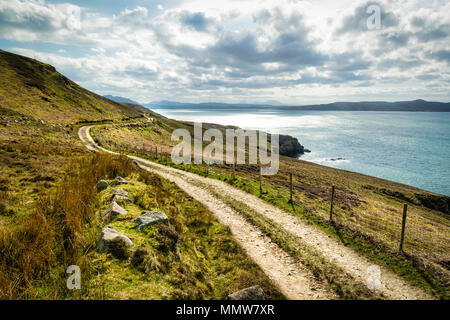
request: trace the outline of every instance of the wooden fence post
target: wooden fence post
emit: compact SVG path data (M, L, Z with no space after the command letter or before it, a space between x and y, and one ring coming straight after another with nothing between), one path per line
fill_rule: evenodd
M333 210L334 198L335 190L335 186L332 186L331 190L331 194L330 209L330 219L329 217L330 222L333 222Z
M261 196L263 192L262 185L262 178L261 169L261 165L259 165L259 184L260 190L260 194Z
M232 177L233 181L235 178L235 171L236 167L234 162L233 161L232 168Z
M399 250L401 252L403 252L403 246L405 231L406 224L407 212L407 204L404 204L403 213L402 223L401 236Z
M291 172L290 174L290 198L289 203L293 203L293 176Z

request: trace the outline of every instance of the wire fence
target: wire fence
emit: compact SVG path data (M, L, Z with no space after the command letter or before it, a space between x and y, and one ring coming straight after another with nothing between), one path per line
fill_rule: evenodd
M408 204L406 216L403 220L403 206L400 201L369 206L363 210L353 210L347 206L342 209L343 203L341 193L347 191L334 186L330 183L322 192L322 206L314 207L308 211L337 226L345 228L369 238L375 243L380 243L389 248L393 252L401 252L412 256L424 258L437 263L448 270L450 261L450 222L449 218L438 221L431 216L426 215L414 205ZM251 165L224 165L220 167L225 169L225 174L233 179L238 176L240 171L253 172L252 180L259 184L260 193L269 191L264 185L275 185L282 186L288 191L287 195L281 195L288 202L300 206L309 204L305 197L309 197L304 188L304 184L298 176L293 176L285 173L277 177L273 176L267 181L258 174L259 166ZM143 145L128 151L146 155L151 158L170 162L170 147L163 149L154 145ZM205 164L205 172L213 172L209 165ZM402 242L402 224L404 224L404 238ZM355 198L362 197L356 193ZM328 193L325 198L323 192ZM311 188L320 188L311 185ZM333 188L335 192L333 197Z

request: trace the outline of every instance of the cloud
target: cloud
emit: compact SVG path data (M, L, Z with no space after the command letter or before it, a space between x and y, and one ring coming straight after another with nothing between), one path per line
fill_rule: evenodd
M196 30L197 31L205 32L213 29L217 26L216 21L215 19L207 18L205 14L201 12L196 12L192 13L187 11L184 11L180 13L180 17L179 19L181 23L188 27L190 27Z
M449 65L450 63L450 50L442 50L432 53L429 54L429 57L435 60L439 61L443 61L448 63Z
M355 33L368 32L372 31L367 27L367 22L372 13L368 13L367 10L370 6L375 6L380 8L381 28L385 29L386 28L393 27L398 25L398 20L396 16L393 12L388 11L385 7L385 5L380 2L373 2L369 1L355 8L352 13L344 17L342 24L336 31L336 34Z
M120 13L117 17L114 17L116 21L117 22L127 24L133 24L143 19L147 18L148 14L148 9L140 6L135 7L137 8L131 10L127 9L126 9Z
M60 71L89 89L104 93L127 96L139 101L170 99L202 101L207 100L233 101L238 98L253 101L262 99L296 103L304 103L294 99L327 97L331 99L347 95L397 96L411 92L410 88L425 95L449 96L449 49L450 4L435 1L424 6L419 1L397 2L380 1L382 29L372 31L367 29L367 6L378 3L363 1L346 1L324 3L284 0L274 1L266 0L230 1L220 3L202 0L182 1L167 8L143 2L139 6L127 8L112 4L108 11L86 5L82 7L71 4L51 4L44 1L9 0L0 2L0 37L16 41L14 51L54 64ZM74 22L78 11L81 24L79 29ZM44 51L42 43L52 43ZM115 14L108 13L114 8Z
M27 41L39 39L39 35L45 34L55 36L61 35L73 32L79 25L79 21L81 9L77 6L73 5L57 5L46 4L40 1L28 1L10 0L0 2L0 34L3 38Z

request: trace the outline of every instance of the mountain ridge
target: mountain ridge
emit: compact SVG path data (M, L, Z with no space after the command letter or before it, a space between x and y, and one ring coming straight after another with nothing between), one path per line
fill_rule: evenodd
M55 67L31 58L0 50L0 96L0 108L6 112L14 112L24 116L51 122L63 122L67 123L85 121L117 120L142 116L142 111L126 105L115 102L88 90L58 72Z
M275 108L281 110L336 111L400 111L423 112L450 112L450 102L443 102L429 101L422 99L415 99L417 100L388 102L389 101L371 101L349 102L335 102L323 104L295 105L283 104L268 104L246 103L201 102L197 103L182 102L165 100L155 101L147 103L132 102L135 104L143 106L147 108L167 108L192 107L199 107L204 108L208 107L219 108ZM117 102L134 101L125 97L105 96Z

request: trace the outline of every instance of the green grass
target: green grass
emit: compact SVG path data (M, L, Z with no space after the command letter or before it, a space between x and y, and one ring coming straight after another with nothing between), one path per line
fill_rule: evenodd
M268 280L262 271L248 259L242 249L234 242L229 228L221 226L217 219L199 203L185 194L172 183L162 180L158 177L147 173L128 176L131 184L120 186L129 192L133 203L124 205L129 215L117 219L111 223L117 230L127 235L133 242L132 252L138 248L145 248L150 254L143 266L135 267L128 261L120 261L94 251L89 253L89 260L92 265L92 274L98 271L84 290L83 298L135 299L224 299L230 293L255 284L260 284L271 299L282 298L281 294ZM161 236L158 232L158 226L153 226L141 231L137 231L133 222L141 213L148 210L158 210L166 213L169 217L170 224L179 235L178 249L174 251L161 249ZM99 195L102 203L100 213L109 205L110 187ZM102 225L98 218L98 231ZM99 286L103 291L98 292Z
M423 257L407 254L399 254L396 250L398 242L386 242L384 238L371 237L372 233L362 232L360 228L353 228L347 224L341 223L347 212L337 206L336 218L338 223L329 224L327 211L329 204L324 200L316 197L310 198L296 191L294 195L294 205L289 202L289 189L272 181L272 178L263 178L263 194L260 194L257 176L237 171L235 179L231 178L230 170L227 166L185 165L175 165L166 157L156 159L147 154L141 154L135 150L127 151L126 147L119 152L140 156L149 160L203 176L220 180L258 197L293 215L294 215L326 232L330 236L338 239L345 245L354 249L372 261L386 267L405 279L418 286L440 299L449 299L449 292L446 273L441 273L441 269L430 263L421 263ZM293 255L299 257L298 250L291 249L300 247L298 242L294 247L295 240L279 236L280 232L279 227L268 224L259 218L259 223L247 216L250 221L275 238L273 240ZM366 196L362 199L368 203L360 208L351 208L356 211L365 210L374 203L378 205L380 199L388 206L397 205L397 200L377 194ZM361 295L363 291L358 288L356 293L351 290L349 285L344 281L342 285L335 277L332 284L337 285L337 291L342 297L349 298ZM438 213L430 217L442 223L441 227L445 227L449 222ZM107 131L106 126L100 133L100 138L96 136L97 141L101 143L105 141L104 135ZM423 211L425 216L430 216L430 209L413 206L411 207ZM345 188L359 187L350 180ZM316 263L324 274L328 269L319 263ZM345 183L341 174L337 183ZM114 151L118 150L106 145L102 146ZM380 184L380 178L370 182ZM308 179L316 179L315 176L309 176ZM304 258L306 264L313 265ZM307 257L312 254L302 254ZM436 252L441 249L435 247ZM100 130L96 130L97 135Z
M0 50L0 72L2 76L0 80L0 108L4 109L37 119L43 119L50 122L73 123L80 121L118 120L141 117L142 109L114 102L87 90L79 86L56 71L54 67L26 57L21 56Z

